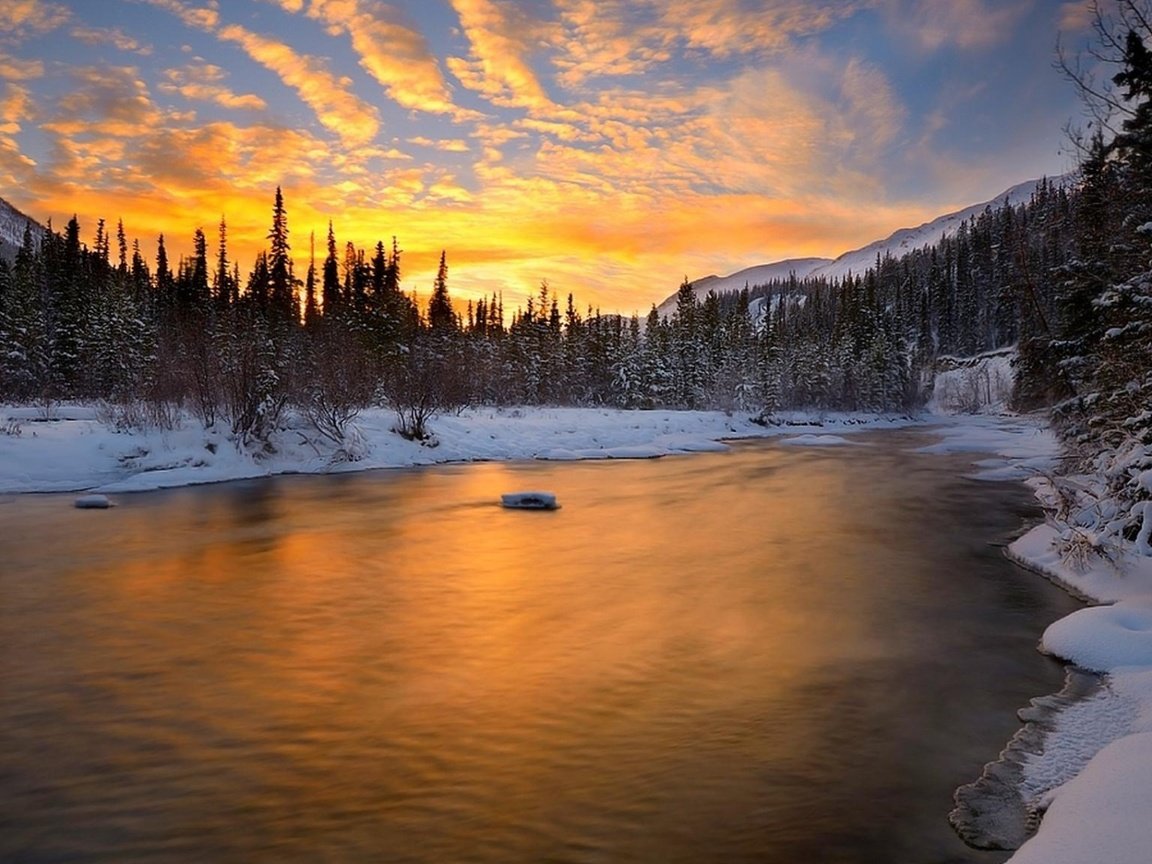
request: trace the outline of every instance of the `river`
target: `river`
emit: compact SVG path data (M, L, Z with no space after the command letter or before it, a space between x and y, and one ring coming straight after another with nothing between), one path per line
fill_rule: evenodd
M950 864L1003 861L1006 855L969 850L946 824L954 787L973 779L1017 728L1016 709L1062 685L1062 667L1034 651L1043 627L1077 607L1063 592L1005 560L998 545L1038 515L1024 486L964 480L965 459L916 454L923 432L869 433L840 448L790 448L767 442L741 443L727 453L626 462L480 464L314 477L289 477L123 496L112 511L77 511L63 495L0 497L0 860L8 862L764 862L768 864ZM555 490L563 507L554 513L501 510L500 492L536 488Z

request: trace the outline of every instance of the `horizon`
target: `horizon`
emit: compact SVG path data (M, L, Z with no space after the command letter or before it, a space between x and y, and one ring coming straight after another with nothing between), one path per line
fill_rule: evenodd
M1023 181L1070 170L1064 126L1079 115L1075 91L1050 67L1058 34L1074 48L1086 34L1085 4L1049 0L831 3L646 0L640 3L516 2L465 0L424 4L370 0L253 0L234 3L140 0L101 5L5 0L11 14L0 25L0 195L35 220L59 226L75 213L89 246L101 217L111 232L119 219L152 265L161 232L172 261L190 252L193 232L202 227L212 248L220 217L227 219L230 257L245 275L267 235L276 185L283 187L297 275L307 270L309 232L324 240L331 218L338 242L367 250L395 235L403 251L403 289L427 298L442 248L447 251L450 293L460 303L497 292L511 308L548 282L553 292L610 312L641 314L690 280L792 258L831 258L987 199Z

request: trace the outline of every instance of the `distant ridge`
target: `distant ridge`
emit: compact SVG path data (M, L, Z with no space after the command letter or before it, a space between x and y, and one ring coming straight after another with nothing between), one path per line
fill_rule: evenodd
M778 280L785 280L794 274L797 279L802 279L824 266L834 263L833 259L821 258L803 258L799 259L789 259L778 262L750 267L724 277L711 275L695 280L691 283L698 297L703 298L710 290L719 293L742 290L746 285L750 286Z
M952 236L963 222L978 215L989 205L995 210L1009 202L1016 204L1028 202L1042 180L1037 178L1013 186L994 198L939 217L918 227L899 229L887 237L841 255L835 259L815 258L788 259L773 263L753 266L726 276L709 275L691 282L696 297L703 299L711 290L720 293L740 291L744 288L779 280L786 280L794 272L797 279L823 277L831 280L843 278L849 273L861 274L875 263L877 255L898 258L916 249L936 243L944 236ZM669 316L675 307L676 294L674 293L656 307L661 316ZM1071 174L1046 179L1054 185L1062 185L1070 179Z
M10 261L14 259L16 253L21 246L26 225L31 224L34 235L43 232L44 228L35 220L20 211L4 199L0 197L0 256Z

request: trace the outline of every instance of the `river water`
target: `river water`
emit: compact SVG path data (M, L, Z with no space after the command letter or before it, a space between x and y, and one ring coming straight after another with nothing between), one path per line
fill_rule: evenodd
M768 862L786 864L997 862L1005 855L968 850L946 824L953 788L974 778L1017 728L1014 712L1031 697L1060 689L1062 668L1033 649L1044 626L1076 607L1062 592L1005 560L997 546L1036 514L1024 487L964 480L965 460L909 452L927 439L919 432L862 435L854 447L798 450L764 442L737 445L730 453L629 462L488 464L318 477L292 477L126 496L110 511L71 510L71 495L0 498L0 860L8 862ZM553 513L501 510L501 491L553 489L564 506Z

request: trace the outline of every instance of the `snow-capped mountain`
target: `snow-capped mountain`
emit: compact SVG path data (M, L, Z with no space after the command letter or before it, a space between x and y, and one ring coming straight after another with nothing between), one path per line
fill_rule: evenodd
M692 281L692 287L698 298L702 299L711 291L722 293L742 290L746 285L751 286L779 280L787 280L793 273L797 279L802 279L824 266L835 263L832 259L822 258L803 258L801 259L789 259L774 263L754 266L723 277L715 275L711 275Z
M25 226L30 223L34 234L43 232L43 228L37 222L18 210L2 198L0 198L0 256L8 260L12 260L23 241Z
M899 258L913 250L934 244L944 236L953 236L963 222L978 215L988 206L995 210L1009 203L1015 205L1028 202L1041 180L1035 179L1014 186L992 199L937 218L916 228L899 229L888 237L842 255L831 262L813 270L811 276L832 279L842 278L850 272L860 274L875 264L877 256ZM1069 174L1054 178L1048 178L1048 182L1058 186L1070 179Z
M814 258L788 259L773 263L754 266L723 277L712 275L691 282L696 297L703 299L711 290L719 294L787 278L794 272L797 279L822 277L832 280L842 278L849 273L860 274L875 264L876 258L888 255L898 258L918 248L934 244L944 236L952 236L963 222L978 215L990 206L994 211L1007 203L1018 204L1027 202L1041 180L1035 179L1013 186L994 198L939 217L918 227L899 229L886 238L845 253L834 259ZM675 307L676 294L674 293L656 307L662 316L670 315ZM1051 184L1060 185L1069 180L1069 175L1048 179Z

